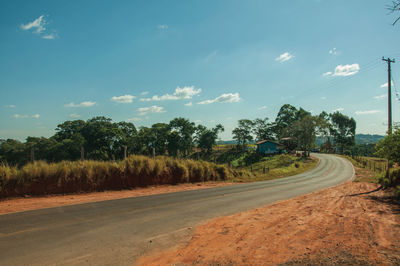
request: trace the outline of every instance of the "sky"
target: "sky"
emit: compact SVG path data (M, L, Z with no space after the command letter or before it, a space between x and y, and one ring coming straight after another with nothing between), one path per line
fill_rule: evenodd
M273 121L282 105L288 103L314 113L339 111L357 121L357 133L385 134L387 127L387 63L381 60L383 56L399 60L392 64L392 79L393 121L400 122L400 103L396 96L400 90L400 23L392 25L398 14L390 14L386 7L392 2L388 0L290 0L270 1L213 0L105 1L97 0L73 1L12 1L2 0L0 5L0 138L24 139L28 136L53 136L56 126L64 121L79 119L86 120L96 116L106 116L116 122L125 121L134 123L136 127L147 126L160 122L167 123L174 118L183 117L209 128L221 123L226 129L220 136L224 141L232 138L232 130L240 119L268 118Z

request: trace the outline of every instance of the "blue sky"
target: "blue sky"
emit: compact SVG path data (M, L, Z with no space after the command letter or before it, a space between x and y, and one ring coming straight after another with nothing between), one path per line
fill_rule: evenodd
M392 1L358 0L345 0L217 1L97 1L0 1L0 138L24 139L28 136L52 136L57 125L67 120L86 119L101 115L117 121L131 121L138 127L151 125L158 122L167 122L176 117L183 117L210 127L220 122L226 127L221 139L229 139L238 119L268 118L274 120L280 107L286 103L311 111L315 114L337 110L357 120L357 133L385 133L387 126L387 88L383 86L387 81L386 63L381 60L382 56L399 59L393 66L393 121L400 121L400 106L395 93L400 89L400 24L391 26L396 17L385 8Z

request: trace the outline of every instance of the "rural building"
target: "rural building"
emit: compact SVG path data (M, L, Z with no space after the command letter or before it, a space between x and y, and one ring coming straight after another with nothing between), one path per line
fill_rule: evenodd
M274 141L268 140L263 140L256 143L257 147L256 151L260 154L266 155L273 154L277 154L281 153L284 148L284 145L281 144Z

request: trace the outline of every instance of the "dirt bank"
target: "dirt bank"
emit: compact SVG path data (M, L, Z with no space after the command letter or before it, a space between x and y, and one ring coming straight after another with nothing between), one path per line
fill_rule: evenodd
M139 259L137 263L141 265L168 265L179 264L188 265L275 265L279 264L292 265L305 264L318 265L400 265L400 207L389 200L382 190L375 191L379 185L368 183L357 183L349 182L345 184L250 211L216 219L198 227L189 243L182 248L173 249Z

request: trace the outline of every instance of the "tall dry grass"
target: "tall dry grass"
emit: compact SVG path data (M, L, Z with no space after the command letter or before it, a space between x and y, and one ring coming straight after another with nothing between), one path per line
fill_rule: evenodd
M232 179L239 176L248 177L253 175L246 171L239 171L231 169L223 165L218 165L204 161L184 160L161 156L154 159L143 156L131 156L122 161L111 162L97 161L64 161L57 163L49 163L42 161L37 161L18 168L6 165L0 165L0 197L5 197L21 195L35 195L56 194L110 190L115 189L125 189L152 185L185 183L191 182L219 181Z

